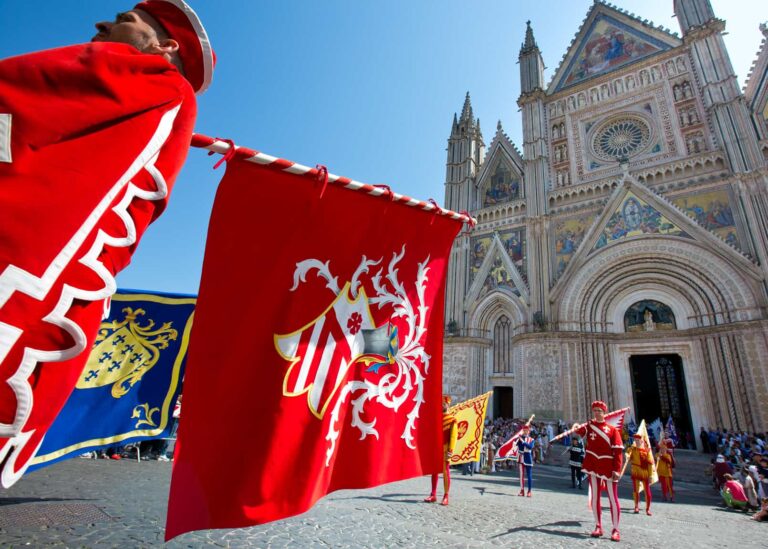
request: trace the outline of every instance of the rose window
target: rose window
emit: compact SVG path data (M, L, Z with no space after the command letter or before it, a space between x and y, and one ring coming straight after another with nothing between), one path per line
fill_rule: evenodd
M593 153L600 159L614 161L634 156L644 151L650 143L651 137L651 132L647 123L640 118L626 117L618 120L614 119L602 126L595 132L592 145Z

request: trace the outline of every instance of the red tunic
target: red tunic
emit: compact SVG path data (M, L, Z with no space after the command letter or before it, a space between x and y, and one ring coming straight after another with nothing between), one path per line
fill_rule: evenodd
M146 227L163 211L178 171L186 158L196 113L193 88L170 63L158 56L143 54L128 44L98 43L66 47L0 60L0 209L4 216L0 232L0 464L7 455L0 480L7 487L19 478L74 386L84 364L103 313L103 302L117 289L113 276L126 266Z
M586 451L584 460L582 464L582 471L594 474L600 478L608 480L612 480L612 474L621 472L623 460L623 447L620 430L606 422L599 423L591 419L583 428L574 431L586 440Z

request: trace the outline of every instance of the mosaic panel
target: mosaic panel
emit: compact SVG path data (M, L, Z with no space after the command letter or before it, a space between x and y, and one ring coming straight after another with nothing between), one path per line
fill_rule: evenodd
M554 256L555 278L561 276L570 261L577 250L586 233L592 224L596 215L593 213L561 220L556 222L555 227Z
M665 44L645 35L641 34L636 30L609 17L600 15L596 18L579 48L558 88L569 86L587 79L613 70L639 59L668 48Z
M489 183L486 187L483 202L484 207L506 202L520 198L521 190L521 183L519 178L505 163L500 161L497 165Z
M596 244L595 249L602 248L611 242L630 237L646 234L659 234L672 236L691 237L657 210L632 193L627 193L617 209L608 220Z
M520 274L523 278L527 280L526 248L525 241L525 228L506 230L499 232L500 239L507 253Z
M738 238L734 216L728 191L724 188L716 191L684 196L673 199L673 203L701 225L722 238L728 243L740 248L740 243Z

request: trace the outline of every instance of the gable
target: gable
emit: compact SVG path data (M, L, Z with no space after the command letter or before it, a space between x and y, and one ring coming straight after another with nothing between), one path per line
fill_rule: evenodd
M653 192L625 171L622 183L614 191L595 221L582 238L582 242L567 262L561 276L555 280L549 297L556 299L577 273L606 248L632 238L641 237L654 238L671 236L693 241L745 271L756 277L762 277L756 263L735 248L731 239L726 240L722 234L712 229L731 230L732 215L721 189L708 192L694 198L690 195L676 198L674 201L688 199L689 203L682 208L668 199ZM704 202L708 206L700 212L698 207Z
M488 173L487 180L480 183L480 188L481 194L480 198L482 207L492 206L493 205L518 199L522 197L522 179L518 173L512 167L510 162L500 156L498 157Z
M566 58L567 64L561 74L554 90L557 91L614 70L654 54L671 49L672 45L653 36L606 13L598 13L584 32L580 41L572 47Z
M648 203L631 192L627 192L605 224L594 246L595 251L615 241L636 236L651 234L692 238L686 232Z
M502 129L500 122L497 127L497 132L489 148L477 178L476 185L478 192L478 207L483 208L506 202L523 198L522 158Z
M518 228L505 230L472 238L470 248L470 289L468 293L469 302L495 290L505 290L523 299L527 299L527 284L524 274L526 266L525 255L525 228Z

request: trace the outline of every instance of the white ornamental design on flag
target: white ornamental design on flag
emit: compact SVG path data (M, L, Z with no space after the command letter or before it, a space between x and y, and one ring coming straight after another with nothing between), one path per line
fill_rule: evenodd
M331 274L329 261L323 262L317 259L308 259L298 262L291 291L295 291L311 271L326 281L326 288L334 295L327 308L317 319L292 333L274 335L275 347L282 357L291 363L284 379L283 394L289 397L306 396L309 408L321 420L329 409L331 416L326 437L328 443L325 464L329 466L340 433L338 424L340 411L345 402L350 401L351 426L359 430L362 439L371 436L378 438L375 416L370 422L363 421L366 403L375 399L377 403L396 412L405 405L407 421L401 436L407 446L414 450L413 436L420 408L424 401L424 382L429 369L430 357L424 350L423 344L427 331L426 321L429 308L425 304L429 257L419 264L414 285L417 302L413 303L409 298L406 286L398 277L398 265L405 255L405 244L399 253L394 253L386 268L380 268L369 278L376 295L368 297L361 286L363 277L369 275L370 269L382 264L384 258L370 260L364 255L350 281L339 287L338 278ZM349 368L358 361L375 362L376 355L365 354L365 333L388 328L375 325L370 311L372 307L391 310L390 319L403 319L403 330L390 332L390 351L379 357L389 366L376 382L360 379L346 379ZM378 373L379 362L366 371Z

